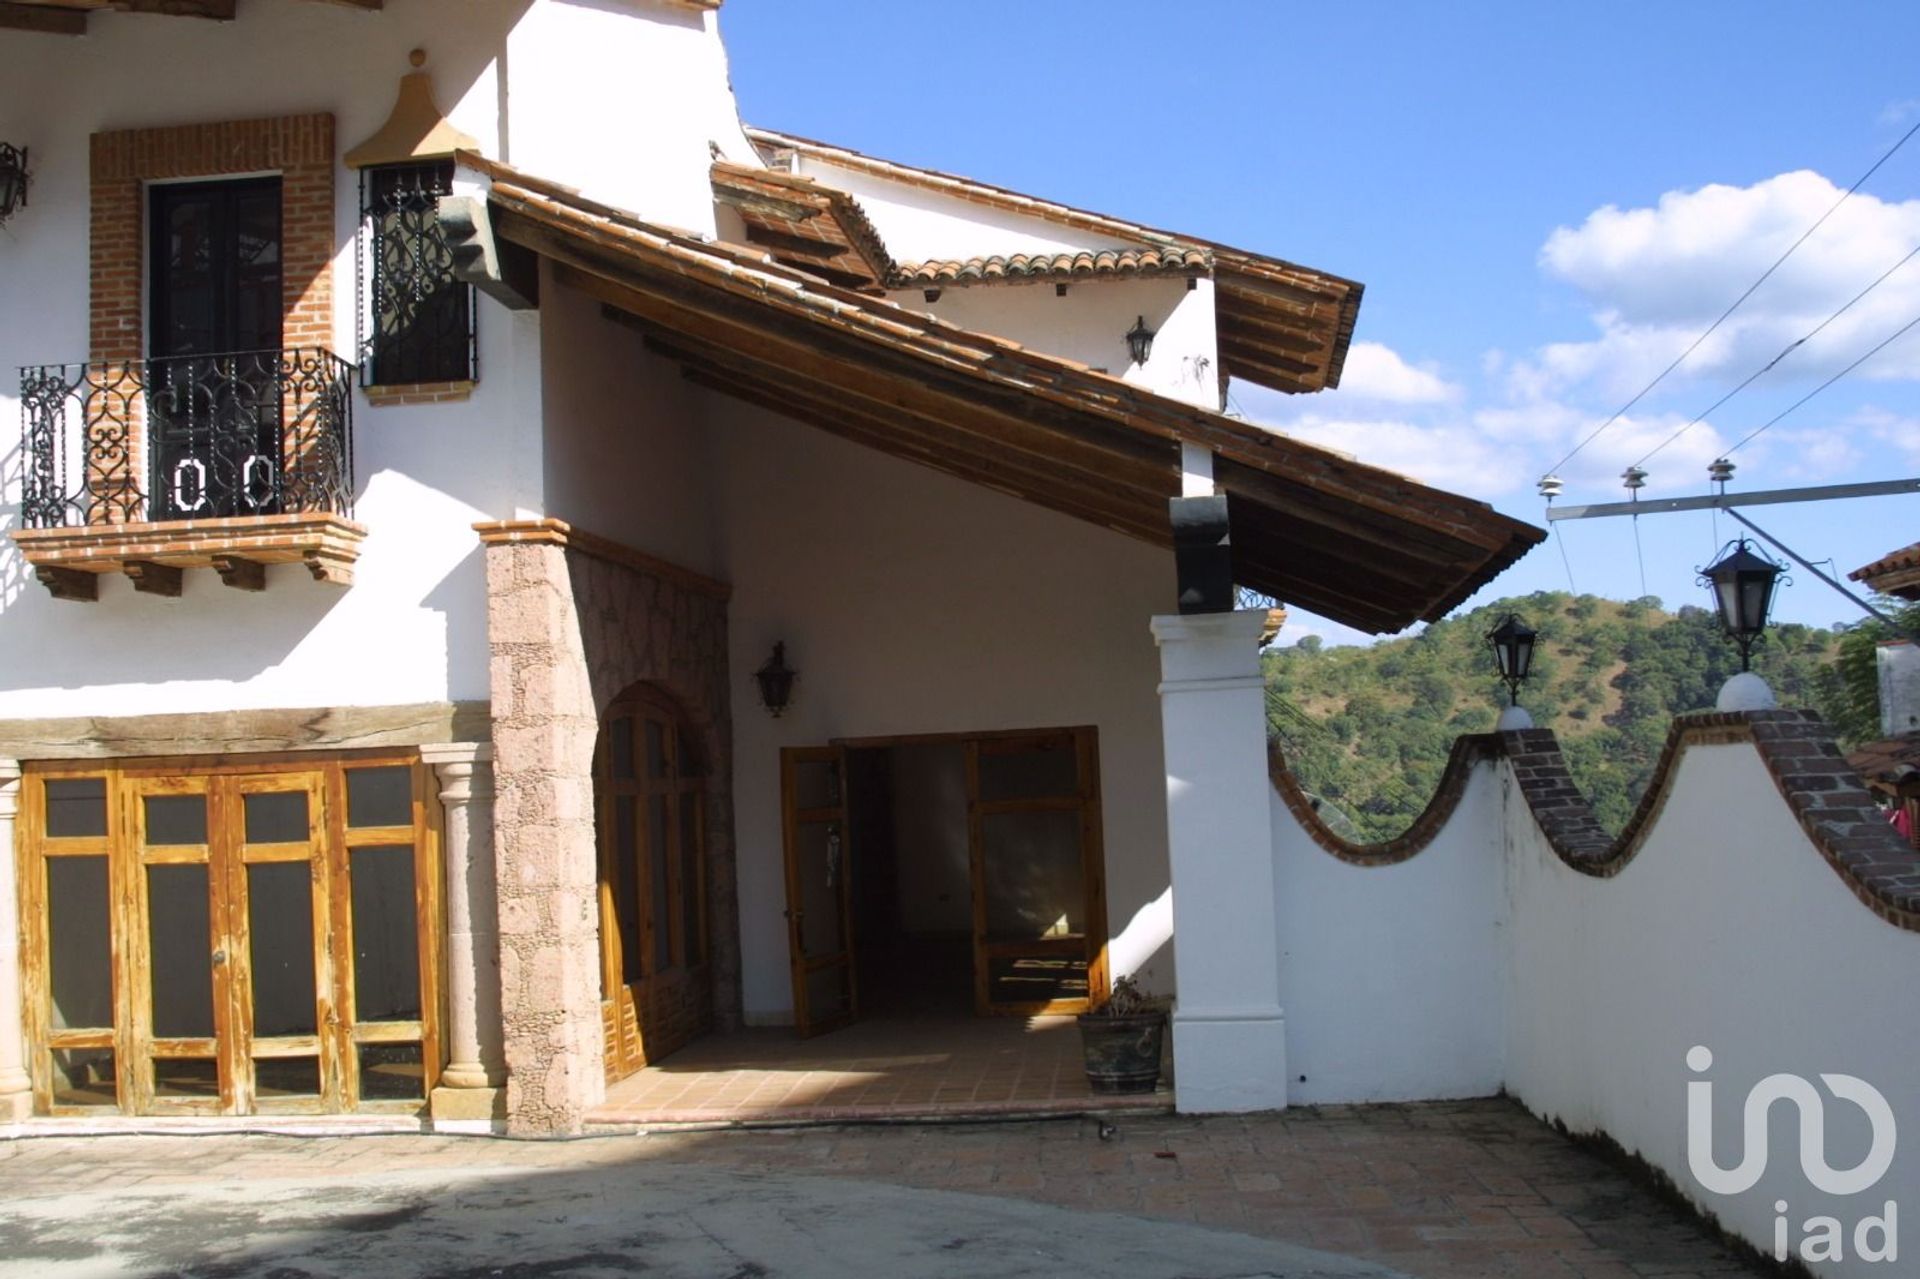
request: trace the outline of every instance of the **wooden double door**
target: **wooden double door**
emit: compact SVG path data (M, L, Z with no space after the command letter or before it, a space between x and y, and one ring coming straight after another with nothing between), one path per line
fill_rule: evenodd
M420 1109L440 1063L437 971L441 936L436 840L421 766L404 759L356 758L294 765L168 763L106 770L36 769L30 772L23 814L22 912L35 1090L41 1113L83 1113L105 1106L130 1114L238 1115Z
M805 1037L846 1025L860 1016L855 880L873 872L878 849L863 849L852 832L873 822L856 820L856 808L871 799L860 794L848 761L852 752L886 753L905 747L948 746L955 783L965 786L964 831L950 832L966 849L974 1012L978 1015L1078 1014L1104 999L1107 988L1106 921L1097 735L1090 728L863 739L782 751L782 788L788 939L796 1028ZM915 856L913 851L895 847L888 856Z

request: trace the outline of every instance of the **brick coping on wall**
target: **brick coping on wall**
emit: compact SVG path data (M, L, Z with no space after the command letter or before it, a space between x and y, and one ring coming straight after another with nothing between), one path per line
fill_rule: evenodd
M1703 712L1676 717L1642 800L1619 834L1609 834L1572 778L1556 736L1547 728L1458 738L1434 798L1404 834L1392 840L1364 845L1343 839L1325 825L1276 750L1270 751L1270 777L1290 812L1318 845L1343 861L1360 866L1393 865L1427 848L1456 810L1474 763L1503 756L1512 766L1517 788L1552 850L1570 868L1598 879L1614 876L1636 856L1670 796L1681 755L1693 745L1751 742L1810 842L1862 903L1889 924L1920 932L1920 857L1879 813L1858 775L1846 762L1825 723L1812 710L1776 709L1744 712Z

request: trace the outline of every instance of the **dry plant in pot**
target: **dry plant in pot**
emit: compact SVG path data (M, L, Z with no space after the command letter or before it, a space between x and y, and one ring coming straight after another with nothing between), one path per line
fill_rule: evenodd
M1079 1017L1086 1073L1092 1092L1103 1094L1152 1092L1158 1084L1167 1014L1163 1002L1144 996L1131 976L1116 977L1107 1003Z

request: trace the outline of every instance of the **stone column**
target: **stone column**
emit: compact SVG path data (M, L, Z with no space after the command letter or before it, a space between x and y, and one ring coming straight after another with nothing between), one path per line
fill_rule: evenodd
M21 926L18 906L15 831L21 784L21 768L18 760L0 759L0 1123L25 1119L32 1110L31 1082L26 1069L23 1001L19 965Z
M1262 610L1155 617L1151 626L1161 652L1163 679L1160 686L1168 796L1168 836L1178 994L1172 1024L1177 1108L1183 1112L1235 1112L1284 1108L1287 1101L1285 1030L1279 995L1279 953L1263 684L1257 645L1267 617Z
M495 788L494 845L497 882L502 1026L507 1067L507 1128L516 1135L561 1135L582 1130L587 1110L604 1096L604 1077L592 761L598 726L565 549L535 526L483 526L488 589Z
M493 809L492 746L484 743L423 744L420 756L436 771L444 810L445 910L447 924L448 1062L430 1101L436 1131L492 1131L506 1120L505 1067L501 1020Z

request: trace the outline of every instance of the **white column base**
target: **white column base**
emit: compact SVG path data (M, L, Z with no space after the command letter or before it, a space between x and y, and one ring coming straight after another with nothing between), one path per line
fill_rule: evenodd
M1184 1013L1176 1009L1172 1018L1175 1106L1180 1113L1237 1113L1285 1109L1288 1104L1285 1021L1281 1009Z

